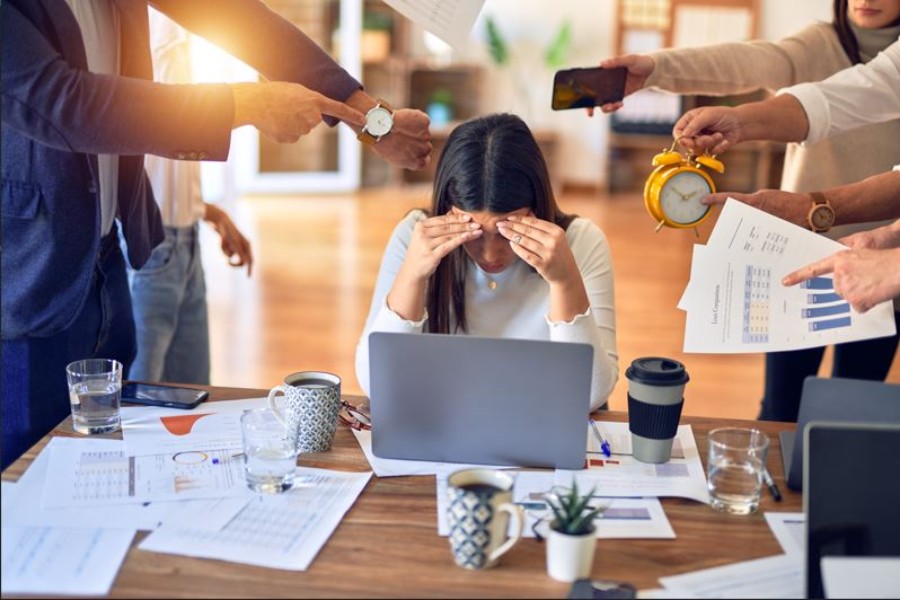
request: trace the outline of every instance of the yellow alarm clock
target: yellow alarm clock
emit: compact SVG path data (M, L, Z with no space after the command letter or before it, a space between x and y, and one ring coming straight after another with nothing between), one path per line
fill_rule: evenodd
M713 156L705 153L699 156L685 155L675 151L676 139L669 150L664 150L653 157L652 164L655 168L649 176L644 188L644 199L647 210L658 224L655 231L659 231L664 226L683 229L695 228L709 216L711 207L700 203L700 199L716 191L715 184L705 169L724 173L724 164Z

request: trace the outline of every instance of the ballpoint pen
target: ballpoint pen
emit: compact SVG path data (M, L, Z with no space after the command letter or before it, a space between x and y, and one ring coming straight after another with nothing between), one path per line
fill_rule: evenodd
M763 467L762 472L763 479L766 485L771 493L773 497L776 502L782 502L782 496L779 489L773 479L767 468Z
M605 440L596 424L594 420L589 418L589 422L597 438L600 445L600 450L607 458L611 457L611 448L609 442Z

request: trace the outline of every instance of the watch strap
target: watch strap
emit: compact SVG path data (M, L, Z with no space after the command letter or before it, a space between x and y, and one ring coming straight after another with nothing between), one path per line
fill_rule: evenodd
M375 144L379 139L374 136L364 127L357 135L357 139L364 144L370 146ZM393 115L394 111L388 102L382 99L376 99L376 105L370 111L380 107L384 108Z

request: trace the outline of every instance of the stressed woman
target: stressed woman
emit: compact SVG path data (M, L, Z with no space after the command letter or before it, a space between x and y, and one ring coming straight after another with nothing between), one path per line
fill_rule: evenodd
M432 333L588 343L594 347L591 410L604 405L618 378L612 265L605 236L591 221L564 214L557 208L544 158L531 132L520 118L506 113L466 121L453 131L437 165L431 210L412 210L394 229L383 257L367 322L356 351L356 371L361 388L369 394L368 336L372 332Z

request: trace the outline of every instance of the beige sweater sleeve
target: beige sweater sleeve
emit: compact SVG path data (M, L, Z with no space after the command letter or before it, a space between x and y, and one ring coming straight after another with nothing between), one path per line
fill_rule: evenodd
M705 47L663 50L650 54L655 63L654 70L645 85L674 93L717 95L746 93L760 89L774 90L799 83L824 79L836 71L851 66L830 23L819 22L809 26L794 35L775 42L759 41L718 44Z

